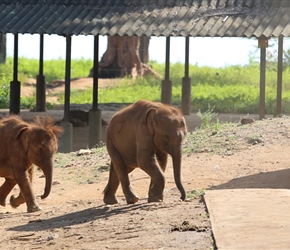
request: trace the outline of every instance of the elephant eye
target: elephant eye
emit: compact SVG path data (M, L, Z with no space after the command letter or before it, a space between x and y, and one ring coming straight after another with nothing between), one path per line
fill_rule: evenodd
M169 141L170 139L168 135L163 135L163 139L166 141Z
M43 149L41 147L38 149L38 152L41 156L43 153Z

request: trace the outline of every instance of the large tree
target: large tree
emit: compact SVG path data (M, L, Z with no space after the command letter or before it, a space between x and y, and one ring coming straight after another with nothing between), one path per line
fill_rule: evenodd
M108 36L107 48L101 59L99 63L99 78L110 78L123 77L127 75L135 78L139 76L143 76L148 73L158 76L147 64L149 60L149 41L150 37L143 37L131 36L133 37L126 36L122 37L118 36ZM90 76L92 76L92 72L91 70Z

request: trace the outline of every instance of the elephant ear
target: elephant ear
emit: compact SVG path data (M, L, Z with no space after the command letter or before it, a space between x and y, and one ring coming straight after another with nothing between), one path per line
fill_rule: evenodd
M18 140L24 131L28 130L28 127L23 127L21 128L17 131L15 139Z
M155 134L154 121L154 117L158 111L156 108L150 108L146 113L146 121L145 121L150 134L153 135Z
M25 150L25 152L28 148L28 137L26 133L24 132L28 131L28 127L23 127L19 129L16 134L15 139L17 140L21 140L22 142L23 150Z

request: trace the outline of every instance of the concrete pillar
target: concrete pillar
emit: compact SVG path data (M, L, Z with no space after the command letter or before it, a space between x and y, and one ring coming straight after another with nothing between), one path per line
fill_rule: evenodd
M46 110L46 88L45 77L43 73L44 63L44 35L42 34L41 33L40 38L39 65L39 74L37 75L36 90L36 111L41 112L45 112Z
M182 80L182 111L184 115L190 115L191 111L191 78L187 77L183 77Z
M46 91L45 80L45 76L43 75L37 75L36 92L36 111L41 112L45 112L46 110Z
M60 126L62 126L64 130L64 131L60 138L59 150L58 151L62 153L67 153L72 152L73 132L73 127L72 123L65 121L64 121L60 123Z
M266 114L265 105L265 99L266 90L265 92L266 86L266 49L268 46L268 38L263 37L258 39L258 42L260 50L260 96L259 115L259 119L261 120L265 118L265 112Z
M20 105L21 87L21 83L17 79L10 82L10 114L16 114L16 115L20 114Z
M277 75L277 91L276 110L276 116L281 114L282 112L282 92L283 74L283 36L279 36L278 45L278 56Z
M190 115L191 111L191 79L189 76L189 37L186 37L185 40L185 69L184 76L182 79L182 111L184 115Z
M172 94L172 82L169 78L170 72L170 37L166 37L166 50L165 69L165 78L162 82L161 89L161 102L165 104L171 104Z
M96 109L98 110L90 110L89 113L89 129L88 136L89 148L95 147L95 146L100 144L102 137L102 126L101 113L101 109Z
M20 114L20 103L21 89L21 85L19 80L18 82L18 34L15 34L14 37L14 51L13 70L13 79L10 83L10 114Z
M172 94L172 81L168 79L166 79L162 81L161 94L161 102L165 104L171 104Z

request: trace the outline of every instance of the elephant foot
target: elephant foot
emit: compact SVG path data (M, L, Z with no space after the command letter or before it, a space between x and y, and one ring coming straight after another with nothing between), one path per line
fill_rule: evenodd
M32 212L36 212L41 210L42 209L38 206L34 204L33 206L29 206L29 208L27 205L27 212L31 213Z
M24 203L25 203L25 199L20 195L16 197L17 196L12 195L10 198L10 204L13 208L17 208L20 205ZM35 201L33 202L29 202L29 204L27 204L27 211L29 212L33 212L41 210L41 209L37 204Z
M155 196L149 195L148 200L149 204L151 202L163 202L163 195L159 196Z
M16 198L13 194L10 198L10 204L13 208L17 208L21 203L20 204L17 200L17 196Z
M0 205L5 207L6 205L6 204L5 200L1 199L0 200Z
M105 197L104 195L103 201L105 204L110 205L117 204L118 202L118 200L115 195L106 195Z
M151 202L163 202L163 200L161 199L156 199L148 198L148 202L150 203Z
M129 198L131 199L126 199L128 205L129 204L134 204L139 201L139 197L135 196L133 197Z

